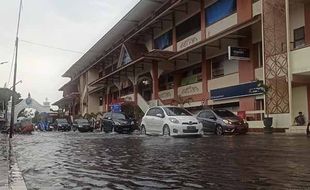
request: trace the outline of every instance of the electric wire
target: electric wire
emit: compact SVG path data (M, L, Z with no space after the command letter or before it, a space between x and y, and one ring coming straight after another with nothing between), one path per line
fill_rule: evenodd
M20 39L20 43L21 42L29 44L43 47L47 48L54 49L62 51L74 53L79 54L83 54L90 53L99 55L98 54L100 53L92 51L89 50L89 51L85 53L85 52L69 49L58 47L53 46L45 44L34 42L26 40Z

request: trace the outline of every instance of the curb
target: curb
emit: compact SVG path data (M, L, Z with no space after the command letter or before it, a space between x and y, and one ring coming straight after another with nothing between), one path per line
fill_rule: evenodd
M12 145L11 139L9 139L8 142L8 165L9 169L8 178L8 182L9 190L27 190L26 184L19 167L13 150Z

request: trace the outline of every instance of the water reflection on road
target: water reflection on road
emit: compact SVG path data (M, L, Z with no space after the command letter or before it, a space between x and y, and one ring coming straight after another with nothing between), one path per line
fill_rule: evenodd
M155 137L132 135L109 135L101 133L55 133L39 133L28 136L16 136L14 142L17 159L29 189L100 189L104 188L111 189L234 189L303 189L310 188L310 139L303 136L266 135L226 136L222 137L212 136L200 138L181 138Z

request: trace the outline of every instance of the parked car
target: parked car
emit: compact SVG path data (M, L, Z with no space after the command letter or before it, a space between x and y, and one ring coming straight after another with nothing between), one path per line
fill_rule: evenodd
M227 133L244 134L248 133L248 123L233 113L225 109L209 109L201 111L197 114L197 118L203 125L203 131L206 133L214 133L218 135L223 135Z
M78 130L80 132L93 132L94 128L92 127L87 119L76 119L73 123L73 129L74 131Z
M53 123L54 128L58 130L59 131L69 131L71 130L71 126L68 122L67 119L56 119L54 125Z
M202 136L202 124L189 112L183 108L170 106L159 106L157 107L150 108L142 119L141 126L141 134L153 134L171 136Z
M136 124L135 120L129 117L124 113L108 112L103 116L103 118L102 127L104 132L111 132L114 130L115 132L122 133L132 133L135 128Z

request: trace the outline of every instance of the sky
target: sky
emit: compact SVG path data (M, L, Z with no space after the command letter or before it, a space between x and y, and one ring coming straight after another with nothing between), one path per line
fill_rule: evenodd
M57 90L70 79L64 78L60 76L84 54L71 52L85 52L89 49L125 15L130 9L134 7L139 0L23 0L22 17L20 26L19 39L17 81L23 80L16 87L17 92L21 93L22 98L26 98L29 92L31 97L42 103L47 98L52 103L62 98L62 92ZM0 87L3 87L9 80L9 75L14 51L14 47L18 14L19 0L0 0L0 62L8 61L9 62L0 66ZM42 44L55 48L51 48L35 45L36 44ZM12 75L8 87L12 86L13 77ZM59 48L73 51L63 51L56 48Z

